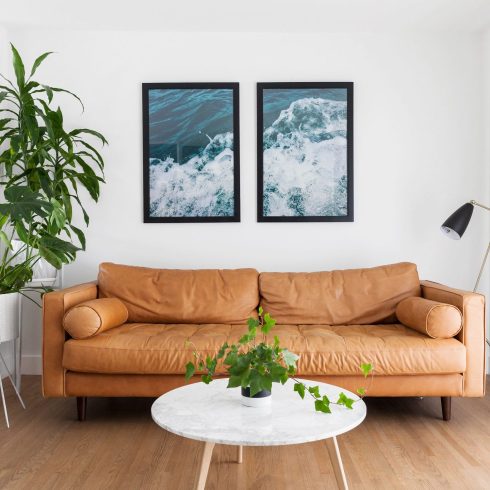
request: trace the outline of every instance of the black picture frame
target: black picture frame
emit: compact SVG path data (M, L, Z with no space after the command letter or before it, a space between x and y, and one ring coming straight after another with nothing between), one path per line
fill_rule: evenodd
M354 222L354 161L353 148L354 141L353 118L353 98L354 86L353 82L266 82L257 84L257 222ZM346 146L347 182L347 214L339 216L264 216L264 184L263 173L264 169L263 150L264 116L263 103L264 89L335 89L347 89L347 142Z
M215 83L142 83L143 149L143 207L144 223L195 223L218 222L240 222L241 216L240 193L240 132L239 109L239 83L233 82L219 82ZM170 217L164 216L150 216L150 170L149 166L150 150L150 125L149 102L149 91L155 89L173 90L190 89L231 89L233 93L233 178L234 200L233 204L234 210L233 216L174 216Z

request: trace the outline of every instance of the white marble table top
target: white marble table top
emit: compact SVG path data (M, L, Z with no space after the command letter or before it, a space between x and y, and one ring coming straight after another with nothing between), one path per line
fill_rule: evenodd
M313 399L307 392L303 401L293 389L294 382L290 380L284 385L273 383L272 402L269 408L254 408L243 406L240 401L241 396L240 388L226 389L227 379L214 380L208 386L201 382L178 388L163 395L154 402L151 410L153 420L161 427L180 436L196 440L233 445L256 446L266 446L296 444L326 439L347 432L360 424L366 416L366 406L362 400L355 402L352 410L336 405L331 405L332 414L327 414L315 411ZM327 394L331 401L336 401L341 390L351 398L358 400L357 396L345 390L329 384L303 380L308 385L319 385L321 394Z

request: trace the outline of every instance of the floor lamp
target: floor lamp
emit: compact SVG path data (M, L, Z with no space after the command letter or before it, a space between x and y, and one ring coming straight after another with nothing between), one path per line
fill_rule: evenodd
M464 204L448 217L442 225L441 229L445 235L452 239L457 240L461 239L471 219L474 208L474 205L490 211L490 207L484 205L473 200L470 201ZM490 253L490 243L489 241L481 266L473 291L476 292L480 282L487 259ZM486 342L490 345L489 339L487 337Z

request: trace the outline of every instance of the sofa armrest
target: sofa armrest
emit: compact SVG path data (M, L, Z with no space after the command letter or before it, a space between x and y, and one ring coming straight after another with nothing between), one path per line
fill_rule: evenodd
M459 308L463 316L463 326L457 337L466 347L466 371L463 376L463 396L485 396L485 380L486 376L485 361L485 297L481 294L455 289L430 281L421 281L422 297L432 300L453 305Z
M43 396L48 397L60 397L64 396L64 370L62 366L63 348L65 341L65 331L63 327L63 317L66 311L72 307L82 302L97 298L98 290L96 282L91 283L87 283L48 293L43 296Z

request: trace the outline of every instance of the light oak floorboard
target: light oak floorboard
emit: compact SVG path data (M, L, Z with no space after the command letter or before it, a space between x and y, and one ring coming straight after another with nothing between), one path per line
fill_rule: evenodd
M196 484L204 443L184 439L160 429L150 418L151 399L88 399L87 422L76 421L76 399L42 399L40 376L24 376L22 394L28 410L22 409L11 386L5 384L11 427L7 429L0 415L0 489L55 489L120 490L147 489L189 490ZM356 429L337 438L350 489L490 489L490 397L482 398L453 399L451 422L442 421L440 398L397 398L367 399L368 418ZM336 482L325 441L315 443L280 447L244 447L242 464L237 464L237 447L216 444L213 452L205 490L283 490L320 490L336 488Z

